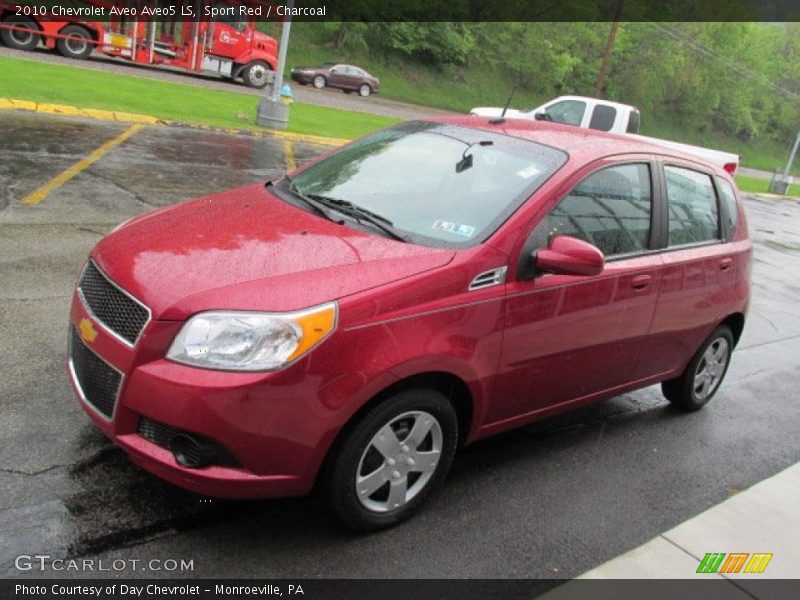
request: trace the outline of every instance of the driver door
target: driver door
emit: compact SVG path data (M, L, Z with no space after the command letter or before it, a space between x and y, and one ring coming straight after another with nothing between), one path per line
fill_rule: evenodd
M229 58L235 58L245 53L249 48L251 34L248 29L246 22L238 21L238 17L234 16L220 15L210 24L211 38L211 42L208 53L217 56ZM225 6L223 3L216 6Z
M507 285L506 326L495 397L502 400L491 407L489 423L527 417L559 404L590 400L594 395L622 386L630 381L646 338L655 309L659 283L661 259L655 248L653 167L648 159L623 163L607 161L590 172L556 203L532 231L523 249L517 277ZM595 276L581 276L541 273L532 278L522 275L533 273L530 256L534 250L546 247L552 237L563 234L582 239L598 247L607 258L603 272Z

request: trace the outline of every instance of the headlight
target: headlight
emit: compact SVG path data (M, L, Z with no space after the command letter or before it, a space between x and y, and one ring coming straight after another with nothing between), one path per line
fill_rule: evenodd
M301 357L321 342L334 330L337 319L337 305L333 302L310 309L293 313L270 313L215 311L200 313L192 317L182 328L167 353L167 359L190 365L209 369L247 371L263 371L279 369Z

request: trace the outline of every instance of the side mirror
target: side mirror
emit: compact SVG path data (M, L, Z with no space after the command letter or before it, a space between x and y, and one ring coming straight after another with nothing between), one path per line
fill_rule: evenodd
M547 249L538 250L533 252L534 263L538 270L556 274L588 276L596 275L602 272L604 267L604 255L597 247L585 241L566 235L558 235L552 239Z
M553 120L551 116L547 113L545 112L538 112L534 114L534 116L535 120L542 121L551 121Z

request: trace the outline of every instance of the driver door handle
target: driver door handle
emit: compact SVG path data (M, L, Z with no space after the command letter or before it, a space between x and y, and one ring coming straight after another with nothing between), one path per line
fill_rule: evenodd
M631 282L631 287L636 290L642 290L646 288L650 283L653 278L649 275L640 275L633 278Z

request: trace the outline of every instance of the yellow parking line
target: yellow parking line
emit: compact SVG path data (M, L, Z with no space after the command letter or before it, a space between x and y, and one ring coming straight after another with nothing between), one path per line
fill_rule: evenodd
M42 201L53 191L66 183L101 158L110 151L124 142L140 130L144 126L140 124L134 124L117 136L109 140L96 149L90 154L77 162L61 173L43 185L38 188L21 200L21 203L27 205L36 205Z
M285 162L287 171L292 171L297 167L294 154L293 141L286 139L284 142L284 148Z

